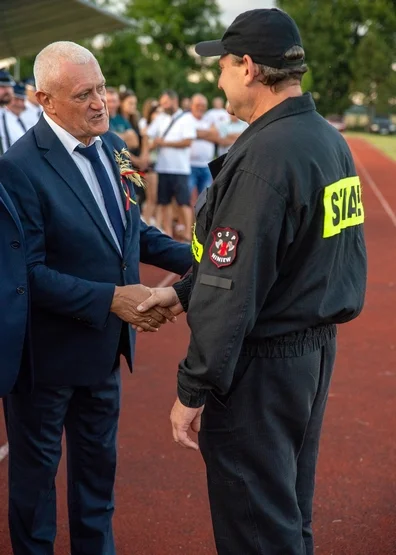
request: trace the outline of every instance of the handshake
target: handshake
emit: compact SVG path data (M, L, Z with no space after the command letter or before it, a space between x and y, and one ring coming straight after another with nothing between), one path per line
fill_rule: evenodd
M153 332L157 332L161 326L167 322L176 322L176 316L184 311L173 287L153 288L149 288L140 284L135 285L116 286L111 306L110 311L116 314L119 318L128 323L138 332L148 331Z

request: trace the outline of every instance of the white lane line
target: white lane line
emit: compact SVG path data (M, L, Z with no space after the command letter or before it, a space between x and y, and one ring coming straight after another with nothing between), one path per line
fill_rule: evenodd
M176 277L178 277L176 273L171 273L166 275L164 279L159 282L156 286L157 287L164 287L168 286L171 282L173 282ZM8 456L8 443L6 443L6 444L0 447L0 462Z
M396 227L396 216L390 205L385 198L369 173L366 169L358 156L354 151L353 157L360 167L360 172L377 198L384 210L386 212L394 226Z
M9 449L8 444L9 443L7 443L0 447L0 462L8 456Z
M158 288L165 287L169 285L172 281L173 282L176 277L178 277L177 274L173 273L170 273L162 280L155 286Z

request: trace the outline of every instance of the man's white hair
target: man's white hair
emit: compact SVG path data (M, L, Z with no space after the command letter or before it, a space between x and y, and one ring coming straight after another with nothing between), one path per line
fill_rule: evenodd
M93 61L97 61L93 54L87 49L75 43L68 41L59 41L50 44L40 51L36 57L33 70L37 90L49 92L53 83L59 85L60 73L60 61L65 60L77 65L87 64Z

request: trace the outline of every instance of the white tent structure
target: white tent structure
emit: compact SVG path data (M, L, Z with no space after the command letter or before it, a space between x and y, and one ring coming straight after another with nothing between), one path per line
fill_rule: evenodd
M28 55L34 55L49 43L60 40L80 41L104 33L109 33L129 27L132 22L95 6L90 0L0 0L0 58L17 57Z

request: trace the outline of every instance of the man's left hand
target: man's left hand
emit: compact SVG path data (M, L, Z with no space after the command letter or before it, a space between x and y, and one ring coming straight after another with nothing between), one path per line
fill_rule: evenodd
M172 425L172 430L174 441L184 447L189 448L197 451L199 448L198 444L191 439L187 434L190 429L195 432L199 432L201 423L201 416L204 409L204 405L198 408L190 408L185 406L177 399L172 409L170 417Z

